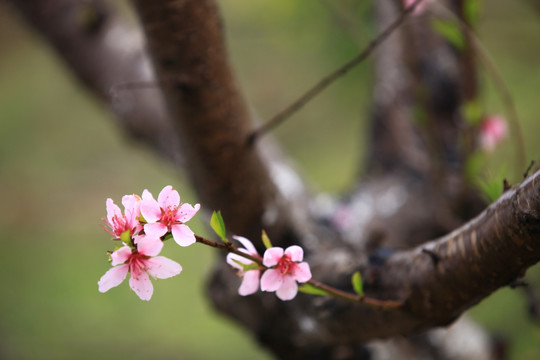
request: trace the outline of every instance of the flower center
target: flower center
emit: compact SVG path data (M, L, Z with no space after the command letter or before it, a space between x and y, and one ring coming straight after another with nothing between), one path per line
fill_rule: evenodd
M283 256L278 263L276 269L283 275L292 274L294 271L296 263L292 261L289 255L283 255Z
M116 215L112 217L112 224L109 225L112 229L115 235L120 238L121 234L127 230L131 230L128 227L127 221L124 216L120 217Z
M169 231L170 230L172 225L180 223L177 219L178 208L175 206L170 206L165 210L164 210L161 218L161 222L168 227Z
M142 271L146 271L146 267L145 260L149 258L149 257L140 253L136 250L135 249L128 260L129 265L130 263L130 269L133 273L134 270Z

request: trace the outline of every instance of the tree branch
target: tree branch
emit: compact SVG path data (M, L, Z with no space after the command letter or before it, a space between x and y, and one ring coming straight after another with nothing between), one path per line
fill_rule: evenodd
M331 73L324 77L304 94L286 108L270 119L261 126L253 131L248 138L248 144L252 145L258 138L277 126L290 116L300 109L335 81L343 76L349 71L366 59L399 27L410 13L412 13L417 5L417 1L413 5L402 11L396 19L370 42L360 53Z
M243 298L231 298L238 280L229 277L225 265L219 283L213 282L213 296L221 295L217 304L219 308L239 319L249 328L257 333L261 341L272 348L299 349L303 347L363 343L373 339L417 333L436 326L446 326L455 320L467 309L480 301L497 289L508 285L540 260L540 172L536 172L521 185L508 191L495 203L490 206L477 217L448 235L410 250L401 251L375 262L366 263L361 259L357 259L357 264L361 263L366 292L369 296L380 299L400 299L406 302L403 307L379 311L337 300L299 296L294 302L280 303L272 301L267 294ZM312 271L315 277L334 277L333 286L347 290L350 274L359 266L351 265L348 274L344 264L351 259L335 257L335 249L326 253L325 259L307 259L311 263L316 263ZM274 332L270 334L263 324L271 319ZM425 249L438 256L436 264ZM285 333L275 332L279 328L291 329ZM340 258L340 264L333 263Z
M137 28L127 26L115 12L100 0L87 1L69 0L29 0L21 1L11 0L11 4L19 13L23 20L55 48L56 52L75 76L80 81L100 100L114 111L120 125L127 133L149 145L152 149L177 165L182 164L179 141L164 104L161 92L157 86L150 90L110 92L115 85L128 82L155 82L154 74L143 44L142 34Z
M231 71L221 29L222 25L215 2L211 0L160 0L156 1L134 0L134 4L146 35L149 49L169 107L176 127L178 128L192 181L203 204L210 209L221 210L230 230L234 233L254 238L260 236L261 229L266 229L272 237L282 244L292 241L293 225L290 207L272 178L270 169L259 153L260 148L248 148L245 140L251 128L251 118Z

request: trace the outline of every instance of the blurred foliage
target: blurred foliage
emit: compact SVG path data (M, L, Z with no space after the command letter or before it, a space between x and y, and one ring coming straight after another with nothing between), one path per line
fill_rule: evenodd
M23 28L3 5L0 10L0 211L2 281L3 287L0 303L0 359L115 359L120 358L155 359L263 359L269 357L245 332L214 312L205 298L203 283L212 266L213 251L196 245L188 248L166 246L164 254L180 262L185 269L179 277L155 283L155 294L150 302L141 302L126 284L100 295L96 282L109 267L105 251L114 246L100 226L100 220L105 214L105 199L111 196L117 203L125 193L141 193L145 187L156 194L167 183L179 188L183 199L192 202L196 200L185 178L139 145L131 142L115 126L113 117L80 87L41 39ZM346 0L296 1L228 0L221 2L232 59L246 96L261 118L266 119L275 114L323 76L354 55L373 34L369 12L370 2ZM371 97L372 66L368 63L357 68L279 128L275 133L315 185L324 190L338 191L351 184L363 157ZM534 120L540 109L538 100L540 51L536 45L540 27L540 17L523 3L492 0L479 18L480 34L512 91L521 118L528 157L536 159L540 149L535 138L540 129L540 122ZM518 290L503 289L474 308L471 313L493 332L511 340L512 359L536 359L540 357L540 329L528 320L524 298ZM501 163L511 162L511 146L509 140L486 163L486 170L499 168ZM486 93L483 106L493 113L502 111L499 98L486 79L482 79ZM194 225L196 232L204 234L209 230L201 224L209 219L200 213ZM540 274L536 269L526 280L540 288Z

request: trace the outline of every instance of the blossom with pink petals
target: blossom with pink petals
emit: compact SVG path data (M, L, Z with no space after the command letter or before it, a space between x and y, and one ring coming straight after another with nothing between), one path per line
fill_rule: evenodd
M186 203L181 204L179 193L169 185L164 188L160 193L157 202L150 192L145 189L142 194L141 213L147 222L144 226L145 233L152 236L160 237L169 232L172 233L173 238L180 246L188 246L196 242L195 235L188 226L183 224L192 218L200 208L199 203L194 206Z
M277 297L284 301L293 299L296 295L298 290L297 282L302 283L309 281L312 277L309 265L305 262L302 262L303 258L303 249L296 245L288 247L285 251L280 247L275 247L267 249L264 254L263 264L270 269L265 271L261 278L261 290L266 291L276 291Z
M403 0L404 9L405 8L407 8L411 6L418 1L419 1L414 10L413 9L413 14L417 15L422 13L425 11L426 5L434 0Z
M239 295L244 296L255 293L259 287L260 269L256 269L244 270L244 268L241 264L248 266L256 263L253 262L253 261L234 253L229 253L226 259L227 263L238 270L238 275L243 278L241 285L238 291ZM240 242L245 247L237 249L241 252L260 258L260 256L252 243L246 238L239 236L233 236L233 238Z
M496 115L492 115L484 118L480 124L479 137L479 142L481 148L488 152L492 152L501 141L505 139L508 135L508 128L506 120L502 116Z
M153 293L153 287L149 275L155 278L164 279L177 275L182 271L181 265L163 256L157 256L160 252L163 246L163 242L158 238L145 235L135 237L136 248L134 249L126 245L126 244L111 254L113 268L107 271L101 278L98 283L99 291L103 293L116 286L122 283L128 272L131 274L129 282L131 289L143 300L150 300Z
M115 236L114 240L119 240L128 241L121 236L126 233L128 238L137 233L143 228L138 219L140 212L140 206L141 198L135 194L131 195L125 195L122 199L122 203L124 207L124 215L118 206L109 197L106 201L107 217L104 221L110 229L104 229L109 233Z

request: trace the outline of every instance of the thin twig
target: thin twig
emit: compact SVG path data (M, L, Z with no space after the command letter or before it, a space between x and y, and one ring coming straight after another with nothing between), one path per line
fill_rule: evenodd
M402 306L404 302L391 300L381 300L358 295L345 292L312 279L306 282L317 288L325 291L329 296L353 302L366 304L372 306L384 308L397 307ZM263 271L270 268L264 265L260 256L254 256L240 251L233 245L229 242L223 243L219 243L205 238L195 234L196 242L231 253L233 253L250 260L259 265L259 266Z
M525 167L525 152L523 136L518 114L513 98L509 90L496 65L483 45L472 29L458 16L440 2L436 2L445 13L456 20L462 30L468 34L471 40L471 44L477 52L484 65L486 70L491 76L493 83L501 98L503 105L510 120L510 125L514 134L516 155L515 164L515 173L518 178L520 173Z
M332 83L364 60L373 53L376 48L391 34L400 26L409 14L413 12L416 7L422 0L417 0L415 3L403 10L399 17L382 32L368 44L369 45L355 57L330 74L326 76L299 98L282 111L273 117L249 135L246 143L251 146L255 143L257 139L281 123L287 118L300 109Z
M535 163L534 159L533 161L532 159L529 165L523 175L523 180L525 180L527 178Z

